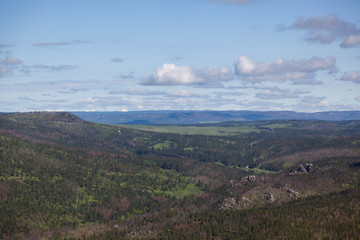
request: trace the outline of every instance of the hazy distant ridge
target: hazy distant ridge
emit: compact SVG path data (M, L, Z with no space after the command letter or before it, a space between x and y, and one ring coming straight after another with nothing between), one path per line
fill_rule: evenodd
M302 120L309 119L333 121L350 120L360 120L360 111L338 111L324 112L308 113L288 111L134 111L132 112L73 112L74 114L87 121L102 123L117 124L190 124L214 122L235 121L275 120L288 119Z

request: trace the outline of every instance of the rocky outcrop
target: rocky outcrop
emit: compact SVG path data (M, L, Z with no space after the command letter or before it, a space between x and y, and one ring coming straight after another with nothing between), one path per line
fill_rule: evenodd
M237 185L237 184L236 180L230 180L229 185L230 183L230 187L236 187Z
M264 176L260 176L251 175L244 177L240 180L230 180L229 182L229 186L232 188L244 186L250 185L249 184L253 186L254 185L265 184L267 181L268 177Z
M225 199L224 198L224 202L223 200L221 207L220 205L220 209L235 210L240 209L241 207L238 203L236 199L232 197L230 197Z
M288 193L291 198L295 198L295 199L299 198L300 194L296 191L287 186L284 186L283 189Z
M235 210L249 208L256 206L260 206L268 204L275 204L300 198L302 194L296 190L298 186L295 184L288 184L284 182L284 179L280 179L272 175L249 175L238 180L230 180L229 183L228 194L218 206L221 209ZM310 174L313 170L313 164L301 164L297 169L292 172L292 174Z
M254 175L250 175L248 176L243 178L241 181L242 184L251 183L255 183L256 181L256 176Z
M289 176L294 175L307 174L313 171L314 167L313 168L313 164L309 163L307 163L304 165L300 164L298 168L297 169L292 171L288 174Z
M271 192L269 193L265 196L265 200L269 202L274 202L275 201L275 197L274 196Z
M311 164L305 164L305 168L307 172L312 172L313 170L313 164L309 163Z

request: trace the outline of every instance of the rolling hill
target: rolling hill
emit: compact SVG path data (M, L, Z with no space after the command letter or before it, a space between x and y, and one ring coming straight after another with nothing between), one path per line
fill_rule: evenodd
M318 239L322 238L339 239L355 239L360 237L360 194L360 121L279 120L241 121L199 124L188 126L151 126L109 125L85 121L72 113L60 112L38 112L34 113L0 113L0 232L2 239L234 239Z

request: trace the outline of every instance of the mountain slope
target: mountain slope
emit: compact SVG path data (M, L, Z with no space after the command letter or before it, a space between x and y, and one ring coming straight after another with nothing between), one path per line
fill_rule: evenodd
M259 236L266 238L286 238L295 227L305 228L298 231L298 237L350 237L359 236L360 232L354 219L360 207L357 194L360 184L360 121L327 122L323 121L278 121L234 122L191 126L194 132L205 131L209 127L230 133L238 127L245 127L253 130L235 132L231 134L177 134L173 131L177 126L167 128L167 132L143 131L117 125L107 125L87 122L70 113L14 113L0 115L0 221L1 239L73 238L101 239L138 238L188 239L229 238L255 238ZM314 214L306 218L297 210L297 205L309 212L314 205ZM268 215L267 221L253 220L252 216ZM327 220L320 226L315 224L322 213ZM293 212L288 222L280 220L287 214ZM249 223L253 232L244 230ZM271 219L276 222L276 228L270 224ZM313 230L306 236L306 227ZM307 219L301 223L297 222L297 218ZM349 207L343 209L341 201ZM320 229L319 235L315 235L316 229ZM340 210L333 214L335 207ZM332 226L337 226L334 233Z

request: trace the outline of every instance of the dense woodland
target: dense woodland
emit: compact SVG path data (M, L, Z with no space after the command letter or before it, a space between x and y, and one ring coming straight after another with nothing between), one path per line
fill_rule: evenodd
M167 131L157 132L140 130L129 126L109 125L86 122L69 113L22 113L0 114L0 239L232 239L355 239L360 237L360 121L344 121L332 122L309 120L282 120L207 124L188 126L192 134L173 133L176 126L166 126ZM196 129L206 127L217 129L219 134L196 134ZM240 127L241 131L228 133Z

